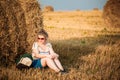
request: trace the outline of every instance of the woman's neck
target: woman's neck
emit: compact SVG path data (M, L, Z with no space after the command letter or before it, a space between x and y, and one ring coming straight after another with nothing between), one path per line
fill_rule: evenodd
M42 45L40 46L45 45L46 45L46 41L45 43L42 43L38 42L38 45Z
M43 50L45 51L46 49L46 43L42 44L44 43L39 43L38 41L38 46Z

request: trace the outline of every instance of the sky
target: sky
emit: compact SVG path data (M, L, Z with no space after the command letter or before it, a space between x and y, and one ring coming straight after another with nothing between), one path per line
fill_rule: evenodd
M43 7L50 5L51 7L52 5L55 11L59 11L64 10L62 11L67 10L71 10L69 11L74 10L90 10L94 8L103 9L104 5L106 4L107 0L37 0L39 1L42 8L45 8Z

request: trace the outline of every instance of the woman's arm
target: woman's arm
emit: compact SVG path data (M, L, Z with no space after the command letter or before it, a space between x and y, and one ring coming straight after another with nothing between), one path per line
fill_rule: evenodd
M49 48L49 52L51 56L55 58L58 57L60 56L56 53L54 51L52 47L52 44L51 43L47 43L47 47Z
M53 48L51 46L50 51L50 55L54 57L59 57L59 55L58 54L54 52Z
M44 58L49 57L47 58L52 58L52 56L47 54L39 54L36 49L35 50L34 48L32 53L34 57L39 58Z

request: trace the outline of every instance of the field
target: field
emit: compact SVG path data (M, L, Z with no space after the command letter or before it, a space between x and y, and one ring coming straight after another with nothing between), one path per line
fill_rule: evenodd
M70 12L68 11L66 12L57 12L43 13L43 17L44 29L48 32L49 36L49 40L52 44L55 51L57 53L60 55L60 60L64 67L68 72L68 74L62 75L56 74L55 72L48 68L44 69L33 69L33 68L21 71L15 68L15 64L7 68L2 67L2 69L0 69L2 75L0 75L1 79L2 80L119 80L120 78L120 29L118 28L112 28L108 27L105 23L102 15L102 11L74 11Z

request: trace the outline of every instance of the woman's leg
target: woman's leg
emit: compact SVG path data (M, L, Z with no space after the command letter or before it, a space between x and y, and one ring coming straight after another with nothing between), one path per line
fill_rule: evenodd
M41 62L42 67L43 67L47 66L46 61L46 60L47 59L43 58L42 57Z
M55 58L54 61L57 66L60 70L64 70L62 65L61 64L61 63L58 58Z
M42 60L41 58L41 63L44 68L46 65L50 68L57 72L61 71L57 68L57 67L52 59L48 58L43 58Z

